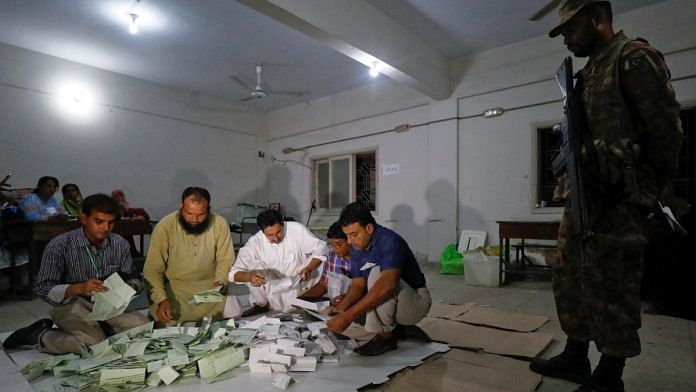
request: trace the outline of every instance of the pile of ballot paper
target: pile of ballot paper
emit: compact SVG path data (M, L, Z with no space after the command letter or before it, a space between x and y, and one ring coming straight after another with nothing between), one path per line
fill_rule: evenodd
M343 355L352 351L356 344L352 341L334 341L334 337L326 334L326 325L324 321L306 323L297 315L280 314L273 317L263 316L251 322L243 322L237 329L234 320L214 322L205 319L200 327L182 326L153 329L152 322L112 336L96 345L83 348L81 355L69 354L36 360L23 367L22 372L29 381L34 381L47 372L52 372L62 385L81 389L93 387L108 391L136 391L162 384L168 385L192 378L200 378L208 382L219 381L233 376L231 371L248 361L249 372L278 373L271 385L281 389L287 388L294 380L284 373L316 371L318 363L337 363L340 350Z

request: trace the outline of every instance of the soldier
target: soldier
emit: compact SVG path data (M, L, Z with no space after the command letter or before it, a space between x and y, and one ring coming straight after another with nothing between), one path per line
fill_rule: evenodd
M622 375L626 358L639 355L641 349L638 333L641 324L639 295L642 270L642 253L647 240L647 213L669 194L672 180L677 171L677 160L682 137L678 103L670 81L670 73L661 54L642 39L630 39L622 32L613 31L610 1L582 0L562 0L560 6L560 19L548 36L563 35L565 44L576 57L589 57L586 66L577 74L576 90L583 107L586 126L582 135L592 141L583 153L582 160L589 227L594 234L584 240L571 229L570 202L566 204L559 232L558 243L560 258L553 271L553 286L559 320L568 337L564 352L549 359L536 358L529 367L537 373L584 384L576 391L624 391ZM602 357L592 373L588 356L589 340L594 341Z
M584 240L570 229L570 204L567 200L558 237L560 258L553 272L553 286L559 321L568 338L563 353L547 360L538 358L529 365L534 372L584 384L577 391L624 391L622 376L625 359L640 354L640 289L643 249L647 241L647 215L660 199L668 195L677 169L677 160L682 137L679 108L662 54L640 39L629 39L620 31L615 33L612 26L611 4L607 1L585 0L562 0L560 7L560 19L548 36L563 35L565 44L576 57L589 57L588 62L577 75L576 91L583 106L586 126L582 134L592 140L582 157L589 222L593 235ZM602 356L593 373L587 355L590 340L594 341Z

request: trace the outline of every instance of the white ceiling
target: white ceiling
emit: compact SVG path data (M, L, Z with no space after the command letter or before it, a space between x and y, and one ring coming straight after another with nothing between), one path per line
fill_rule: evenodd
M352 89L372 82L365 66L346 53L362 51L381 59L382 54L396 63L401 62L404 51L396 47L400 42L389 35L394 32L365 25L377 17L390 19L408 42L419 42L428 48L426 59L412 67L399 68L389 75L400 81L414 81L414 87L438 77L422 67L438 57L443 65L451 59L546 34L556 19L556 11L537 22L528 21L528 17L546 4L547 0L240 0L254 8L232 0L24 0L0 0L0 41L5 43L160 84L182 88L230 100L238 100L249 95L231 76L236 76L254 85L254 62L265 63L264 78L269 89L307 92L301 97L270 95L265 98L241 103L252 109L268 111ZM320 11L306 16L292 9L301 5L333 4L350 10L344 14L348 20L341 20L341 14ZM614 12L619 13L659 2L662 0L614 0ZM289 9L299 18L293 22L277 13L257 11L269 4ZM315 27L348 25L350 35L358 36L368 29L373 35L353 41L339 30ZM137 12L140 31L135 36L128 33L128 12Z

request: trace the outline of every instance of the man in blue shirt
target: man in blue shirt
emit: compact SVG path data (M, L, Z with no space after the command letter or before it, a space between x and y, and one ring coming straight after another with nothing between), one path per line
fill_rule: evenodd
M399 333L428 340L427 336L414 325L420 321L428 314L432 302L425 278L413 254L405 240L396 233L384 227L377 225L368 208L356 201L344 207L339 220L351 246L351 271L353 278L347 293L341 302L334 307L336 315L326 323L332 331L360 340L369 339L367 343L355 349L356 353L369 356L382 354L397 347L396 341ZM365 326L354 323L361 315L365 315Z
M327 232L327 237L328 241L331 245L327 252L327 260L325 261L320 281L297 298L304 299L318 299L325 295L330 299L333 306L337 305L344 297L352 277L351 272L351 261L350 252L351 246L348 244L346 235L343 231L339 221L332 223Z

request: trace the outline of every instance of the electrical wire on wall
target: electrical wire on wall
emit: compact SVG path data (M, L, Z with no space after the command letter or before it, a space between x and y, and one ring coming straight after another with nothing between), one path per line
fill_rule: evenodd
M500 116L506 112L518 110L555 103L563 102L561 99L546 101L506 108L499 107L488 109L481 113L462 116L456 116L414 124L400 124L393 128L357 136L340 139L298 147L286 147L281 151L287 154L298 151L304 151L311 148L374 136L393 132L396 133L402 133L414 128L422 127L449 121L471 119L480 117L487 118L491 118ZM292 161L292 160L283 161L272 157L273 160L284 162ZM297 161L293 161L296 163L308 167Z
M398 133L404 132L414 128L426 126L442 122L457 120L463 120L481 117L488 118L497 117L507 112L555 103L563 102L561 98L556 100L544 101L507 108L498 107L489 109L481 113L462 116L451 117L415 124L402 124L390 129L374 132L363 135L351 137L298 147L289 147L283 148L282 152L286 154L326 145L359 139L393 132ZM480 92L468 96L456 98L457 100L494 93L555 80L553 77L549 77L520 84ZM696 46L690 46L685 48L664 52L663 55L668 56L675 54L696 50ZM692 73L680 76L672 77L671 81L673 82L688 80L696 78L696 74ZM334 123L332 126L339 125ZM377 117L377 115L373 115L372 117ZM316 128L314 131L320 130Z
M307 165L301 162L294 160L290 159L284 160L278 159L273 156L271 156L271 161L274 162L279 162L286 166L288 162L289 163L293 163L307 168L314 171L313 167Z
M273 163L277 162L282 164L283 166L287 166L288 162L294 164L307 168L312 172L314 171L314 168L310 166L296 160L290 159L282 160L284 159L278 159L271 155L271 162ZM300 216L304 214L304 213L308 213L308 216L306 226L308 226L312 213L316 207L315 206L316 201L314 198L311 202L309 209L304 211L300 212Z

